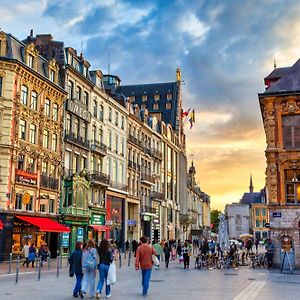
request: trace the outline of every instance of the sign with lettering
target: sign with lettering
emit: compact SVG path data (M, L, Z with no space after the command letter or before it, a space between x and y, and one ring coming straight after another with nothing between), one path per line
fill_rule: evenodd
M23 170L16 169L16 181L20 183L23 183L32 185L36 185L37 183L37 174L28 172Z
M136 220L128 220L127 223L128 221L128 226L135 226L137 224Z
M97 214L92 214L91 220L91 224L94 225L104 225L105 223L105 216L100 214L99 215Z
M83 228L77 228L77 241L82 242L83 242Z
M66 247L65 248L69 247L69 233L63 233L62 236L62 247Z
M282 216L281 213L282 212L273 212L273 218L280 218Z
M92 121L91 120L91 114L83 104L79 101L75 99L71 100L68 100L67 103L67 110L69 111L88 122Z

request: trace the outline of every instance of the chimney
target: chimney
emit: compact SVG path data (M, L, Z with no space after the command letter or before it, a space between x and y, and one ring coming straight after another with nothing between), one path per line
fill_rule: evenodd
M31 29L30 32L30 36L32 39L33 35L33 29Z

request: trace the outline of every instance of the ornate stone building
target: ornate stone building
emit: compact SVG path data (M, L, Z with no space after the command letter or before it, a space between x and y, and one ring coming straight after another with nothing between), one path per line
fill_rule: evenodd
M300 219L300 136L300 98L299 94L300 88L300 61L298 60L292 67L286 68L275 68L265 79L266 91L258 95L265 130L267 147L265 153L267 162L266 175L266 189L267 201L270 217L270 233L276 247L274 259L276 264L280 265L283 259L284 253L288 253L292 266L300 267L300 246L299 241Z
M59 211L59 206L61 194L61 186L60 175L62 171L63 137L63 130L62 107L66 97L66 93L61 86L57 63L55 59L47 60L40 55L33 43L24 44L11 35L0 31L0 154L0 218L5 225L0 237L0 252L7 257L11 251L16 255L21 253L23 245L29 240L39 246L46 241L52 253L56 253L58 240L58 235L49 232L67 232L69 228L64 228L56 222Z

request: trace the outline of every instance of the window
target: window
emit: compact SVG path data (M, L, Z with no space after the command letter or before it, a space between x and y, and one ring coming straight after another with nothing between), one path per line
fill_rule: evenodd
M2 86L3 82L2 84L3 79L4 78L0 77L0 98L2 95Z
M45 102L45 115L49 117L50 117L50 109L51 103L50 99L46 99Z
M259 208L256 208L255 210L256 216L259 216L260 215L260 211Z
M97 117L97 102L95 99L93 102L93 114L96 119Z
M285 177L286 197L286 203L289 204L300 204L300 170L286 170L285 173Z
M92 127L92 140L95 141L96 139L96 127L94 124Z
M99 142L102 143L103 143L103 131L100 127L98 137L99 138Z
M48 148L49 142L49 132L48 130L44 130L43 139L43 146L44 148Z
M266 216L266 209L264 208L262 208L262 216Z
M112 134L111 130L108 130L108 147L111 151L112 147Z
M50 72L49 77L50 81L54 82L55 80L55 72L52 70L50 70Z
M79 122L78 118L75 118L74 123L74 130L73 135L74 133L74 138L76 139L78 138L79 126Z
M100 121L103 121L104 113L104 108L102 104L101 103L99 113L99 117Z
M125 125L125 120L124 116L121 116L121 129L124 129Z
M43 175L47 175L48 173L48 163L44 161L42 163L42 173Z
M29 142L33 144L37 143L36 142L36 125L32 124L30 124L29 138Z
M109 107L109 113L108 111L109 115L108 113L108 118L111 123L112 119L112 109L113 108Z
M21 210L22 208L22 194L16 194L15 205L15 209L17 209Z
M167 93L167 100L172 100L173 96L172 93Z
M107 160L107 173L110 177L111 175L111 160L109 157Z
M37 100L38 94L34 91L32 91L31 96L31 103L30 107L35 110L37 110Z
M55 203L53 199L49 199L49 213L54 213L55 212L54 209L54 203Z
M256 220L256 227L260 227L260 221L258 220Z
M69 81L68 84L68 91L69 97L71 100L74 96L74 83L71 81Z
M142 110L145 110L147 108L146 104L142 104L141 107Z
M119 114L116 110L115 115L115 125L118 126L119 122Z
M28 87L24 85L22 85L21 90L21 102L23 105L27 105L28 101Z
M52 149L53 151L57 151L57 134L53 134L52 137Z
M153 110L158 110L158 103L154 103L153 106Z
M26 121L21 119L20 118L19 125L19 138L23 140L26 140Z
M121 138L121 151L120 153L123 157L124 155L124 138Z
M30 201L26 206L26 210L28 211L32 211L33 205L33 196L30 196Z
M50 165L50 173L49 173L52 178L56 178L56 169L55 165L51 164Z
M40 212L41 212L45 213L46 211L46 205L44 204L40 204Z
M71 117L68 113L66 116L66 133L69 134L71 129Z
M28 55L27 59L27 63L30 68L33 68L33 64L34 58L32 55Z
M27 162L27 171L30 172L34 173L35 171L35 160L33 158L29 158Z
M282 123L283 141L283 145L285 149L289 149L300 148L300 115L295 115L291 116L283 116L282 119Z
M95 158L96 157L92 156L91 157L90 165L91 171L95 171Z
M118 152L118 136L119 135L115 134L114 145L114 150L117 154Z
M88 105L89 98L89 94L86 92L84 92L83 101L85 105Z
M155 94L154 96L154 100L157 101L161 100L160 99L160 95L159 94Z
M76 97L79 102L81 99L81 89L78 85L76 88Z
M58 104L54 103L56 104L53 104L53 119L56 121L58 121Z
M262 220L262 226L265 227L266 221L267 220Z
M21 154L19 154L18 157L18 169L20 170L24 170L24 164L25 156Z
M145 101L147 101L147 95L142 95L142 99L143 103Z
M242 216L239 214L237 214L236 217L235 222L236 220L236 225L242 225Z
M84 121L82 125L82 130L81 135L84 142L86 139L87 134L86 133L87 129L86 131L86 124Z
M166 103L166 109L171 109L172 107L172 103L170 102L168 103Z
M113 166L113 171L114 181L117 182L118 180L118 172L117 165L117 161L114 161Z

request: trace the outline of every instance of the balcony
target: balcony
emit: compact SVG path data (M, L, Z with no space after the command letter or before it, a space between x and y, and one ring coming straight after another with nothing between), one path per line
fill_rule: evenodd
M91 217L91 213L90 209L81 208L73 207L75 206L71 206L69 207L64 207L61 209L61 213L71 215L81 216L86 217Z
M98 153L104 156L107 154L107 146L101 142L97 141L98 140L93 140L92 142L91 140L90 147L91 151L97 152Z
M129 135L128 137L128 141L134 144L139 147L141 147L141 143L142 145L141 141L134 137L135 136Z
M164 193L157 192L155 191L151 191L151 198L153 199L164 200L165 198Z
M140 172L140 165L139 165L136 163L130 160L128 160L128 168L130 168L138 172Z
M75 133L69 132L71 133L66 133L65 136L65 140L76 144L86 148L89 148L89 141L86 139L80 136L73 134Z
M95 171L91 171L89 175L90 175L91 184L96 185L103 185L108 186L110 182L110 178L109 175L105 174L101 172Z
M141 176L141 180L144 181L144 182L152 185L153 184L154 186L155 182L154 179L152 175L147 175L149 174L142 173Z
M154 148L151 149L151 154L152 156L157 158L161 160L162 160L162 152Z
M55 178L45 175L41 175L41 181L40 183L41 187L54 190L58 190L59 188L59 180Z
M109 183L112 188L127 192L127 186L124 184L110 180L110 182Z
M144 147L143 149L145 154L151 156L151 149L147 147Z
M142 210L142 214L148 214L148 215L150 214L156 216L157 213L155 208L152 207L147 205L143 205Z

